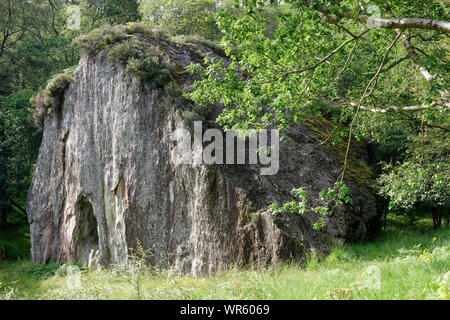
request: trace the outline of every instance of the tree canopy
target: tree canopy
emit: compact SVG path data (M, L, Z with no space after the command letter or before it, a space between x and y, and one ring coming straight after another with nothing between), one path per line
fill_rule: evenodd
M450 24L447 20L450 6L447 1L286 1L282 3L256 1L243 1L244 12L238 15L222 9L217 18L223 37L221 42L231 60L229 64L217 59L206 58L205 63L191 66L191 70L200 74L203 80L196 82L195 89L189 96L199 103L214 102L224 104L225 110L217 120L226 128L250 130L275 125L284 130L302 119L306 113L320 113L333 119L337 133L348 140L348 148L352 138L385 146L393 145L402 156L384 155L390 163L383 165L384 170L378 181L382 195L391 197L393 206L407 208L424 201L440 205L448 205L449 199L448 167L449 157L448 139L449 77L450 66L449 62ZM271 34L267 32L265 16L259 13L267 6L277 6L277 27ZM345 158L342 174L344 178L347 163Z

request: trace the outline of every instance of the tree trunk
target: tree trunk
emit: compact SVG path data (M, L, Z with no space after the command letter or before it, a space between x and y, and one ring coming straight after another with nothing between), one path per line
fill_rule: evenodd
M7 214L6 209L5 207L1 207L0 210L0 231L6 230L8 225L7 220Z
M5 190L0 189L0 230L6 230L8 224L7 223L7 215L9 208L8 202L8 198L6 193ZM1 171L0 174L3 174ZM0 160L1 162L1 158Z
M381 218L381 226L382 230L386 231L387 221L387 217L389 209L389 200L377 195L377 212Z
M0 261L6 261L8 259L7 250L6 244L5 244L1 247L0 248Z
M7 183L7 173L6 168L7 160L7 153L3 146L0 150L0 231L6 229L7 225L8 199L6 191ZM5 142L4 126L4 122L0 120L0 142ZM1 112L5 112L2 109Z
M438 227L439 229L442 225L442 208L439 208L438 211Z
M434 229L437 230L441 227L442 223L442 211L435 207L433 207L431 208L433 219L433 221Z

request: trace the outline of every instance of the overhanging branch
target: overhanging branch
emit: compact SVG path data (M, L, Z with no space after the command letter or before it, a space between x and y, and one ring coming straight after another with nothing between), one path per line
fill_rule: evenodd
M368 24L382 29L398 29L402 30L409 29L419 29L439 31L446 33L450 33L450 22L447 22L438 20L417 18L384 19L364 15L360 15L353 18L354 20ZM352 18L350 15L348 18Z
M318 11L323 18L329 23L336 24L341 20L345 18L367 24L373 28L392 29L398 29L402 30L409 29L419 29L439 31L446 33L450 33L450 22L443 21L439 20L418 18L398 18L386 19L360 14L351 13L340 10L332 10L328 7L311 0L302 0L303 4Z
M437 105L435 104L431 104L427 105L409 106L400 107L398 106L391 106L381 109L362 106L359 108L362 110L367 111L378 114L383 114L393 112L416 112L428 109L433 107ZM353 103L351 103L352 106L357 107L357 104Z
M384 73L388 71L397 65L406 60L410 57L407 55L393 62L388 66L383 68L380 72L380 73ZM372 75L376 74L376 71L372 71L374 72L368 72L360 73L363 75Z
M436 107L445 107L450 108L450 95L448 91L447 93L443 94L441 98L429 104L418 105L408 106L391 106L383 108L370 108L372 107L359 106L360 109L366 111L378 114L384 114L394 112L417 112L425 110ZM349 104L354 107L358 107L358 104L354 103Z
M362 31L362 32L355 36L345 41L340 45L321 59L318 62L311 66L299 69L291 70L293 71L286 72L286 74L297 74L316 69L321 64L325 63L332 57L342 49L349 43L353 41L357 40L363 36L368 32L370 31L370 29L366 29Z
M421 60L419 56L416 51L415 47L411 44L410 40L400 29L396 29L397 34L400 35L400 36L408 55L416 65L418 65L420 69L420 71L427 81L432 81L435 77L434 75L430 74L426 68L422 65Z

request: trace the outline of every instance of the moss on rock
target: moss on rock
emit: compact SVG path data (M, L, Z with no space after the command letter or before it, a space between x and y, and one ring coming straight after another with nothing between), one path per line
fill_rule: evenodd
M197 46L202 46L211 50L217 54L222 56L226 56L226 54L223 48L217 43L213 41L209 40L197 35L181 35L170 38L172 41L177 43L190 44Z
M142 23L132 23L126 26L121 25L117 26L106 25L74 40L73 45L83 53L93 56L102 50L108 51L109 60L113 63L120 64L126 67L126 70L140 79L149 82L153 88L162 88L172 80L175 67L170 58L160 47L144 40L159 39L164 39L165 35L162 31L150 28L146 25Z
M328 151L344 166L347 147L347 140L343 141L340 136L333 131L334 124L330 121L318 115L312 115L308 114L303 116L302 121L307 126L311 133L311 137L320 142L324 148ZM356 158L357 156L365 153L363 144L357 141L352 141L348 158L346 169L346 174L352 178L358 185L365 187L371 187L372 171L363 159Z
M139 79L147 81L155 88L162 88L173 79L172 74L175 69L175 65L171 61L168 55L163 52L158 46L150 46L136 38L133 38L116 45L109 50L109 58L111 62L124 65L127 71L139 78Z
M72 69L67 69L62 73L54 76L48 83L44 90L43 90L33 97L31 98L30 103L34 106L33 117L36 126L39 130L43 130L44 121L46 114L61 107L63 102L64 93L69 86L73 79L75 68L70 68Z
M83 53L93 56L103 49L107 49L119 42L121 42L127 39L125 30L125 26L116 26L106 25L102 27L94 30L73 40L72 45Z

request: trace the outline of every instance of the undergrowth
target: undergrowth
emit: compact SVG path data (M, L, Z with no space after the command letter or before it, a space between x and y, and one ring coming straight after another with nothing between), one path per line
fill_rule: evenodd
M173 37L170 39L174 42L188 44L199 45L207 48L211 50L215 53L225 57L227 55L226 54L223 48L217 43L213 41L209 40L197 35L180 35L178 36Z
M72 46L79 50L85 55L94 56L103 50L107 52L110 61L117 65L123 65L127 71L140 79L148 82L152 88L163 88L173 80L173 73L177 67L172 63L170 58L163 48L145 40L158 39L165 39L167 36L160 30L154 29L150 29L146 24L136 22L125 25L119 25L115 26L107 25L92 31L73 40ZM69 85L73 80L73 76L75 71L75 67L66 70L62 73L55 76L50 80L45 88L31 99L31 103L34 107L33 117L37 128L42 131L46 115L59 108L63 105L64 94Z
M173 79L172 75L176 66L172 63L170 58L163 48L146 40L166 38L165 34L161 30L150 29L146 24L134 22L126 26L121 25L115 26L106 25L87 34L76 38L73 42L73 46L78 49L83 53L94 57L99 51L104 50L108 53L109 60L116 64L120 64L126 67L126 70L140 79L149 82L153 88L162 88Z
M138 249L131 259L133 267L128 269L114 268L92 272L73 264L61 265L53 262L47 265L34 265L27 261L9 262L0 263L0 299L245 299L435 299L450 299L450 230L444 229L434 232L428 220L418 221L414 227L402 224L396 217L391 217L388 229L375 242L336 247L327 258L320 258L313 255L307 265L303 268L296 265L284 265L277 268L247 269L233 268L210 277L195 278L186 276L178 276L164 270L159 270L141 263L148 252Z
M33 117L36 127L42 130L43 128L45 116L54 110L61 108L63 103L64 94L66 90L69 86L73 79L75 68L68 68L62 73L54 76L48 83L44 90L39 93L30 99L30 103L34 106Z

